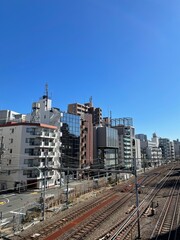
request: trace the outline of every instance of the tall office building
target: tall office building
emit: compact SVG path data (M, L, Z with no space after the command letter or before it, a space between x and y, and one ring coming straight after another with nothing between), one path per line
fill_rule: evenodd
M174 145L173 142L172 142L167 138L159 138L159 146L162 150L162 157L164 161L173 160L175 159L174 149Z
M119 142L118 157L119 165L123 168L131 168L132 166L132 159L135 158L136 158L137 154L136 148L135 133L135 129L132 125L133 123L132 118L119 118L115 119L112 119L111 122L111 126L116 129L118 130Z
M143 134L137 134L134 136L142 142L143 141L147 141L147 135Z
M92 115L87 113L85 113L81 115L81 129L80 148L80 154L81 168L86 168L93 164L93 128L92 119Z
M102 120L102 110L101 108L97 108L93 107L92 102L91 100L89 103L81 104L78 103L68 104L68 113L69 113L81 116L83 113L87 113L92 114L92 120L93 126L101 126L103 121Z
M81 167L80 156L80 145L81 121L80 116L63 112L61 114L61 124L62 122L61 131L62 135L61 136L61 144L62 142L61 149L61 163L63 167L67 168L71 168L71 172L77 177L78 177L75 168L79 168Z

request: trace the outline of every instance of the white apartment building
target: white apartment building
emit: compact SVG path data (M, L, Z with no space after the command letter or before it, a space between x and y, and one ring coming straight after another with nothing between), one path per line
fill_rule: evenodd
M24 122L18 123L13 122L0 125L0 139L3 139L3 143L5 147L5 153L1 156L0 173L0 190L19 190L29 188L41 188L44 183L45 173L46 175L46 187L51 186L57 184L58 180L60 177L58 169L59 167L59 160L60 134L59 129L55 126L45 124L37 123L32 123ZM48 171L43 171L45 166L49 167Z
M24 122L25 120L26 115L25 114L21 114L11 110L0 110L0 124L5 124L5 123L14 121L17 122Z
M145 159L141 161L144 162L146 158L147 160L148 158L148 165L159 165L161 164L162 156L162 150L159 146L159 137L157 137L156 133L153 133L151 140L147 140L147 136L143 134L138 134L137 133L136 138L140 140L141 150L141 154L143 159Z
M128 117L126 118L116 118L114 119L104 118L104 121L105 125L109 125L109 124L114 128L118 130L118 138L119 142L118 155L118 163L121 168L125 168L128 169L132 168L133 162L134 157L136 160L137 169L141 169L141 160L140 141L137 139L135 139L135 129L133 126L133 119Z
M162 150L162 157L164 162L169 161L171 161L175 159L175 155L174 142L170 141L170 139L166 138L160 138L159 141L159 146Z
M135 153L136 163L137 169L141 169L142 165L141 153L140 140L139 139L135 139L135 150L136 148Z
M61 113L59 109L57 108L53 108L52 105L52 101L48 96L44 95L43 97L39 99L39 101L32 103L32 111L31 113L26 115L26 121L29 122L43 123L53 125L58 127L59 129L61 124L60 123Z

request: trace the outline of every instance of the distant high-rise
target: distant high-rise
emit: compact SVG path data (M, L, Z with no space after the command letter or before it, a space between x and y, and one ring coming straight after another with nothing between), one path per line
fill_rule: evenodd
M135 137L141 141L147 141L147 135L143 134L136 134Z
M68 113L69 113L81 116L83 113L87 113L92 114L92 120L93 126L98 126L102 125L102 109L100 108L96 108L92 106L92 99L89 103L79 104L81 103L76 103L68 104Z

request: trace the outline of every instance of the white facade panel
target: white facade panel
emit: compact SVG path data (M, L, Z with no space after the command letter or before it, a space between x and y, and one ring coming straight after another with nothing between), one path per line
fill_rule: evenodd
M47 164L49 164L49 167L59 168L59 160L60 134L58 128L49 125L37 124L25 124L17 124L1 125L0 130L1 136L3 136L3 141L5 145L6 150L1 159L0 172L1 170L0 179L0 189L10 189L14 190L21 185L22 188L29 187L33 187L42 188L42 181L38 181L42 176L43 169L45 165L45 159L47 160ZM48 172L47 181L47 186L55 185L59 178L60 178L58 170L53 170Z

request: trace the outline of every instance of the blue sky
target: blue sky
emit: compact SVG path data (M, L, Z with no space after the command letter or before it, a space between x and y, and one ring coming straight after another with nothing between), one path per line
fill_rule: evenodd
M133 117L136 133L145 133L150 138L154 131L159 136L173 139L180 138L180 43L180 0L174 0L61 0L0 0L0 109L9 109L23 113L30 113L32 102L37 101L45 92L45 84L48 83L49 89L49 94L52 98L54 106L66 111L68 103L80 102L81 103L88 102L92 95L94 106L103 108L103 116L108 116L111 110L113 118L122 117Z

